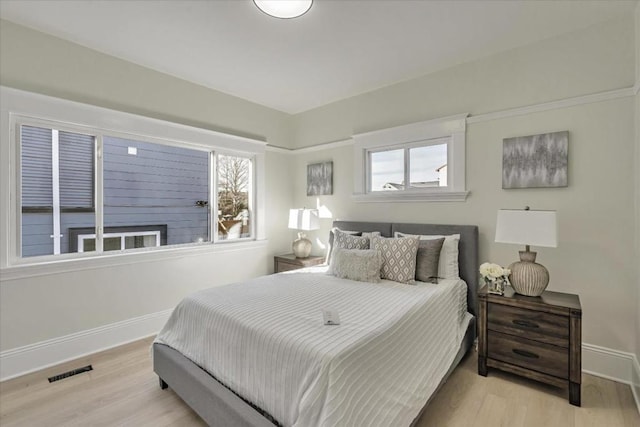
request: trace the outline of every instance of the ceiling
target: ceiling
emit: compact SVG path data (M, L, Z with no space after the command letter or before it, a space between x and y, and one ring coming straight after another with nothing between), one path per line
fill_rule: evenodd
M295 114L342 99L462 63L633 13L638 1L501 1L315 0L311 10L300 18L287 20L271 18L258 10L251 0L185 0L35 1L0 0L0 17L140 65L285 112Z

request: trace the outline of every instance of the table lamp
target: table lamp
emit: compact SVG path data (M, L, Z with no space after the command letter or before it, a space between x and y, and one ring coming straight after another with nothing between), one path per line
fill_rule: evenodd
M311 230L315 230L319 228L318 223L318 209L304 209L290 209L289 216L289 221L288 228L307 231ZM306 258L311 254L312 242L308 239L303 231L298 233L298 238L292 242L292 248L294 255L298 258Z
M544 266L535 262L537 253L530 251L530 246L557 247L556 211L538 211L530 210L528 206L523 210L498 210L495 241L500 243L525 244L525 251L519 251L520 261L512 263L508 268L511 270L510 281L516 293L528 296L540 296L549 284L549 272Z

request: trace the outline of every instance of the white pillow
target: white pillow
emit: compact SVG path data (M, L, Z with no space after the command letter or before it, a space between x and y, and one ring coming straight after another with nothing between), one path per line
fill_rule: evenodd
M336 248L332 261L332 272L334 276L351 280L376 283L380 281L380 273L382 261L381 252L374 250L344 249Z
M331 252L332 254L329 261L329 266L328 273L332 275L334 266L334 258L333 253L340 249L358 249L362 250L369 249L370 245L370 238L347 233L338 229L333 229L334 237Z
M445 238L440 254L438 269L438 277L445 279L459 279L458 247L460 238L460 234L455 234L446 236L442 235L417 235L407 234L399 232L395 232L393 237L418 237L422 240L431 240L441 238Z

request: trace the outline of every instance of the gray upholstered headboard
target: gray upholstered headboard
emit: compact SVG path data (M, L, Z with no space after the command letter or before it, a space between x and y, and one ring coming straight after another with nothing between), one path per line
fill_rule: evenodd
M344 230L361 231L379 231L383 237L392 237L395 231L410 234L433 235L441 235L460 234L459 251L459 267L460 277L467 283L468 289L467 297L468 311L477 317L478 307L479 266L478 245L478 227L474 225L457 225L423 224L346 221L334 221L333 226Z

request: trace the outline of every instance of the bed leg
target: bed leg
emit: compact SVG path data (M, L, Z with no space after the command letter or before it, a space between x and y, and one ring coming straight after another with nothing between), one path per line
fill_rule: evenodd
M159 377L159 385L162 390L167 389L168 387L168 385L163 379Z

